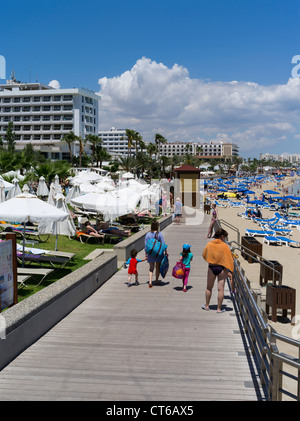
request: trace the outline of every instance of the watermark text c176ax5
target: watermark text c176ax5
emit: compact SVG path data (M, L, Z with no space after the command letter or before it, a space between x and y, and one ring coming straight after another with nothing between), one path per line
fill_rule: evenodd
M292 57L291 63L292 63L297 65L293 67L292 72L291 71L292 78L296 79L300 79L300 55L296 55ZM299 64L296 64L297 63Z
M6 61L4 56L0 55L0 80L6 78Z

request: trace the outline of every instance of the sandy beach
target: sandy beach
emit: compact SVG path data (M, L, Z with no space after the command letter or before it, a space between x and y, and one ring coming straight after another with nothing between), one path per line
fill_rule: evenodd
M282 280L282 284L296 289L296 317L300 314L300 273L299 268L300 252L300 248L292 247L288 247L284 245L267 245L264 241L263 237L256 236L255 239L263 244L262 249L262 255L265 259L278 261L283 267ZM237 214L246 212L244 207L237 208L217 206L219 220L228 222L238 229L241 237L245 235L245 229L261 229L259 225L251 220L245 219ZM259 278L260 272L260 263L249 263L242 257L240 252L237 252L239 261L241 266L245 271L247 277L250 281L252 289L261 290L262 308L265 309L266 286L260 286ZM291 325L291 316L289 310L286 318L280 316L280 310L278 310L277 322L273 322L269 315L269 324L275 328L276 332L291 338L293 337L299 341L299 332L296 331L299 321L297 318L295 326ZM263 190L277 190L282 194L283 189L291 187L294 182L300 180L295 177L287 177L281 183L280 187L274 182L263 183L261 186L251 187L251 190L255 191L258 199ZM298 358L299 356L293 353L294 349L282 342L277 344L280 352L284 352ZM224 224L223 227L229 234L228 241L238 241L237 234L235 231ZM296 228L292 228L291 239L300 242L300 231ZM275 212L266 209L262 209L262 218L273 218ZM296 332L298 337L294 337Z

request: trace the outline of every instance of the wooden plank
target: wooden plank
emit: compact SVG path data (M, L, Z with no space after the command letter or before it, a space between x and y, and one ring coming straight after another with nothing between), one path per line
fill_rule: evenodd
M169 247L170 270L162 285L148 289L148 264L144 262L138 265L140 285L127 288L127 271L122 269L89 298L36 343L24 352L0 373L0 400L93 400L122 401L139 400L144 401L259 400L259 390L251 386L253 379L242 335L237 334L239 326L227 286L224 301L226 313L216 314L216 298L217 290L215 285L211 302L211 310L207 312L201 309L205 294L207 266L202 257L209 217L205 224L198 226L172 225L165 229L163 234ZM185 241L191 244L194 256L186 294L181 289L181 282L171 277L171 268L178 259L182 245ZM137 256L143 259L144 251Z

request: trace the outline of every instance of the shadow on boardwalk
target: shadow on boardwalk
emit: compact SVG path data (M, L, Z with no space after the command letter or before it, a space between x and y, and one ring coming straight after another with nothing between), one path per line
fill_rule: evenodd
M168 245L170 269L162 284L148 288L148 265L145 261L138 265L140 285L127 288L127 270L121 269L104 285L36 343L24 352L0 373L0 400L44 400L173 401L226 400L230 401L261 400L255 372L244 336L240 334L239 322L227 287L224 301L225 313L216 314L216 284L211 301L211 310L207 312L201 309L205 293L207 266L202 257L202 252L206 242L207 223L200 226L171 225L162 232ZM171 277L171 269L178 259L182 245L185 241L191 244L194 257L189 278L188 291L182 293L181 282ZM144 258L144 251L137 256Z

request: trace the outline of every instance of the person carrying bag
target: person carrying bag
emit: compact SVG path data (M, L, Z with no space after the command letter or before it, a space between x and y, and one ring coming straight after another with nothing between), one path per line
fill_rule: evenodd
M156 268L156 274L155 284L159 284L160 265L163 258L166 254L168 257L167 249L167 245L166 245L162 234L159 230L159 224L157 221L153 221L151 225L151 231L146 234L145 239L145 252L147 260L149 264L149 288L152 288L152 282L154 267Z

